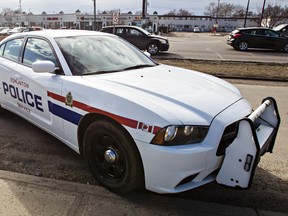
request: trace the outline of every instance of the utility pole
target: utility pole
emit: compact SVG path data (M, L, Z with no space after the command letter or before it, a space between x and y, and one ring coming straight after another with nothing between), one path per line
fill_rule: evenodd
M20 15L22 12L22 0L19 0Z
M22 25L22 0L19 0L19 4L20 12L19 10L20 14L20 28Z
M148 6L147 0L143 0L142 3L142 22L141 20L142 24L141 22L142 28L146 29L144 28L146 28L146 23L147 19L146 21L147 8L147 4Z
M215 36L218 27L219 27L218 21L218 17L220 4L220 0L218 0L217 8L216 13L216 20L215 24L213 24L212 32Z
M264 0L263 7L262 6L262 11L260 20L259 27L261 27L262 22L265 8L266 0Z
M244 23L244 27L246 27L247 18L249 10L249 8L250 0L248 0L246 12L245 17Z
M147 7L147 0L143 0L142 5L142 18L143 20L146 19Z
M220 0L218 0L217 8L216 13L216 24L218 24L218 17L220 4Z
M97 29L96 25L97 27L96 16L96 0L93 0L94 4L94 17L93 26L93 30L96 31Z

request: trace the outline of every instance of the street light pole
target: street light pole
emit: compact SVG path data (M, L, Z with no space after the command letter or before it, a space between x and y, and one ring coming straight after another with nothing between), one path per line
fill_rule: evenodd
M19 25L21 28L22 24L22 0L19 0L20 14L20 25Z
M246 23L249 10L249 8L250 0L248 0L246 12L245 17L244 23L244 27L246 27Z
M142 3L142 19L146 19L147 7L147 0L143 0Z
M97 23L96 22L96 0L93 0L94 4L94 17L93 26L93 30L96 31L97 30L96 27Z
M218 24L218 16L220 4L220 0L218 0L218 3L216 13L216 24Z
M262 22L265 8L266 0L264 0L263 7L262 6L262 11L260 20L259 27L261 27Z

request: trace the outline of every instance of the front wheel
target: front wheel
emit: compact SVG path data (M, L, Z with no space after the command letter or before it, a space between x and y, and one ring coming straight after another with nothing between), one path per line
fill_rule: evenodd
M142 185L144 180L143 168L138 150L134 141L124 128L111 120L99 120L92 123L87 129L84 136L84 156L95 178L106 188L117 193L126 193L131 191Z
M248 43L244 41L243 41L239 43L237 47L238 47L238 50L242 51L246 51L248 48Z
M159 48L158 44L154 43L150 43L147 47L147 51L152 55L157 54L159 52Z

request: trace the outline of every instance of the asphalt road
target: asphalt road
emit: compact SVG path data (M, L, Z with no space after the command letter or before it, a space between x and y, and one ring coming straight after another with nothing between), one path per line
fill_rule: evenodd
M158 54L156 58L176 58L199 59L209 60L244 61L267 62L288 63L288 54L276 51L270 50L251 49L247 51L243 52L237 51L230 46L226 44L227 36L222 34L213 35L210 33L172 33L169 35L167 35L170 43L170 48L168 52L163 52Z
M192 200L212 202L272 211L288 212L287 206L288 198L288 166L287 162L288 154L287 143L288 117L288 105L287 101L288 87L253 85L237 85L248 100L252 103L253 107L257 107L260 103L263 97L272 96L278 101L279 110L282 118L279 135L276 141L275 150L273 154L266 154L261 160L256 172L252 186L249 190L237 190L223 187L215 183L211 183L196 189L183 193L163 196L179 197ZM98 184L93 178L84 160L77 154L56 139L22 119L8 112L4 112L0 118L0 122L1 126L0 131L0 169L57 179L78 182L86 184ZM155 201L156 202L161 202L161 196ZM140 193L150 194L147 190ZM152 192L151 197L155 197Z

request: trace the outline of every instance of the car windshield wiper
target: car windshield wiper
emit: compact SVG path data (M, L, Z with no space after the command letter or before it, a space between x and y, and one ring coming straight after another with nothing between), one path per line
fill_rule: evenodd
M128 70L143 68L148 67L153 67L157 65L142 64L138 64L140 65L136 65L122 69L116 70L105 70L101 71L89 72L83 73L80 75L89 75L102 74L109 73L120 72Z
M125 68L121 71L123 71L135 69L143 68L148 67L153 67L157 65L143 64L138 64L140 65L136 65Z
M103 71L89 72L83 73L80 75L90 75L101 74L110 73L119 72L123 70L103 70Z

